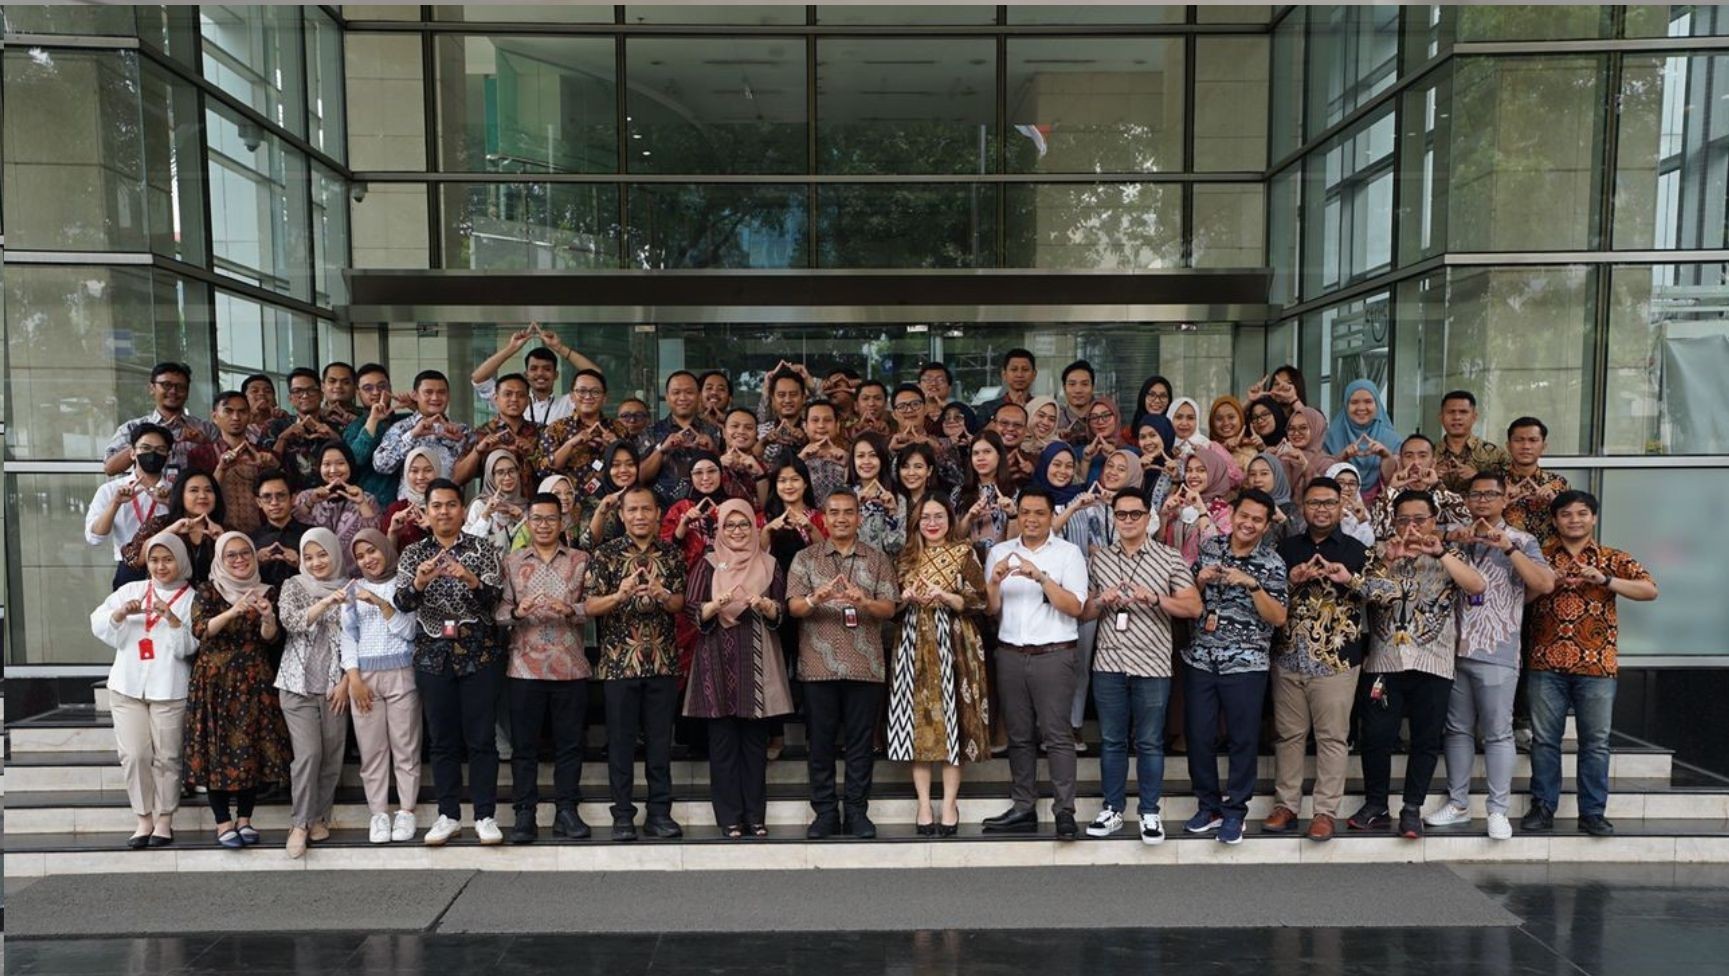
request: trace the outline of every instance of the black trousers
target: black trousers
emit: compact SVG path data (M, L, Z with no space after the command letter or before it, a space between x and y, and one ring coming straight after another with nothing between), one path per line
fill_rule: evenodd
M213 790L208 790L208 801L216 823L223 823L235 819L250 819L253 814L257 791L253 789L234 791ZM230 798L235 802L237 812L234 817L230 816Z
M603 682L611 806L614 819L633 819L637 810L633 803L635 746L639 732L645 743L645 769L648 789L647 808L649 817L670 817L672 801L671 772L671 741L678 700L677 677L662 677L613 679Z
M438 813L457 821L461 815L462 758L465 746L475 820L495 817L499 761L496 735L497 699L506 664L502 657L468 675L434 674L416 669L415 676L429 734L431 763Z
M1396 744L1402 719L1410 719L1410 747L1404 779L1403 802L1406 807L1421 807L1425 801L1441 749L1453 680L1413 670L1368 676L1371 689L1375 678L1383 679L1383 703L1365 697L1360 706L1362 721L1361 753L1366 804L1386 807L1390 790L1391 755Z
M558 808L575 807L580 801L580 781L588 692L588 680L542 680L507 677L510 715L512 754L513 807L519 816L526 812L532 815L540 799L538 784L539 746L542 729L549 717L553 728L555 801Z
M884 697L884 687L881 683L850 680L804 682L806 716L809 739L809 779L812 806L819 818L837 811L835 776L836 745L838 736L845 763L845 809L849 817L866 813L870 799L874 767L873 741L876 719Z
M709 754L711 794L717 825L724 829L735 826L762 825L766 822L766 784L767 750L774 723L772 719L748 719L729 717L709 719Z
M1183 671L1186 696L1184 706L1188 769L1200 810L1213 810L1226 817L1245 818L1256 780L1261 713L1269 672L1260 671L1220 674L1190 666ZM1221 792L1214 744L1222 715L1229 758L1227 779Z

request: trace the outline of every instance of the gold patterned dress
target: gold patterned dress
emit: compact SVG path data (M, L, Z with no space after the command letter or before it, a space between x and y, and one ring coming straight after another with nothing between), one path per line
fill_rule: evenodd
M924 548L916 565L902 575L902 586L917 588L923 580L946 592L959 592L965 604L958 614L941 605L926 607L911 603L903 617L900 641L893 657L888 726L888 756L891 760L964 764L990 758L985 652L973 616L985 607L984 572L968 543L953 543Z

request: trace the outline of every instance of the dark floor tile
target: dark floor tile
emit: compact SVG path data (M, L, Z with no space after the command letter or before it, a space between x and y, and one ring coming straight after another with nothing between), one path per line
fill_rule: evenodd
M251 976L318 976L343 967L368 937L360 933L323 933L289 934L261 933L224 936L180 971L186 975L247 973Z
M5 939L5 971L13 976L163 976L181 972L188 962L208 951L221 937L216 935L166 938L102 939Z

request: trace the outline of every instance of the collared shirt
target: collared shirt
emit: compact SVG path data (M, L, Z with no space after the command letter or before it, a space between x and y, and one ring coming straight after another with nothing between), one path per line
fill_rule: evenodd
M117 509L109 531L105 536L94 533L94 525L98 517L106 511L113 498L122 486L133 483L136 476L135 471L123 474L99 486L87 508L85 522L85 539L90 546L100 546L106 542L111 543L117 562L124 560L123 548L133 539L142 525L157 515L166 513L171 503L168 496L170 486L166 480L159 480L160 493L154 490L137 493L130 499L121 502Z
M532 389L530 393L531 400L524 413L524 418L542 428L556 421L572 415L574 411L574 404L571 395L557 395L543 399L534 398ZM496 378L490 378L477 382L471 382L476 399L488 402L492 401L496 392L497 382Z
M1385 556L1385 543L1376 547L1365 575L1364 594L1372 609L1370 639L1364 670L1375 674L1415 670L1446 678L1454 677L1457 636L1456 608L1460 591L1438 557L1422 555L1391 562Z
M1120 673L1136 677L1171 677L1173 644L1170 615L1160 606L1136 603L1121 607L1102 607L1098 623L1092 666L1093 671ZM1087 561L1090 598L1120 584L1141 584L1158 594L1173 595L1194 585L1191 569L1177 551L1148 537L1134 553L1129 553L1120 539L1091 553ZM1116 622L1121 614L1126 614L1126 629L1118 629Z
M886 676L882 621L858 610L852 628L845 625L845 610L836 603L816 604L798 626L798 677L805 681L845 680L883 682ZM880 550L856 540L850 553L841 554L832 540L820 539L794 555L787 573L786 600L805 597L837 577L853 582L872 600L897 600L899 593L898 573L891 559Z
M352 600L343 604L341 614L343 632L341 664L344 670L355 668L367 672L413 667L414 636L418 629L416 614L397 610L386 618L382 609L365 600ZM379 583L362 578L355 581L356 588L368 590L395 606L396 578L392 577Z
M799 423L795 422L783 427L780 418L758 424L758 439L761 446L761 458L765 471L772 472L783 459L796 456L808 442L808 437Z
M1435 443L1437 470L1447 471L1446 461L1451 461L1460 466L1468 467L1478 473L1495 472L1504 472L1511 463L1510 458L1505 449L1471 434L1464 443L1462 449L1456 452L1449 449L1444 438ZM1453 491L1463 493L1468 489L1468 479L1462 476L1454 475L1445 478L1444 485Z
M251 454L240 453L239 448L230 448L223 442L217 445L224 455L234 452L233 460L220 465L220 474L216 479L227 512L226 528L250 534L258 528L263 518L256 499L255 490L256 478L263 471L276 469L280 463L275 456L260 449Z
M486 437L505 430L510 435L501 441L497 448L510 451L517 459L520 471L520 482L531 486L537 482L547 463L547 457L542 454L540 427L524 418L518 431L509 431L504 417L498 416L472 429L463 447L464 456L471 451ZM483 476L486 457L477 458Z
M583 596L583 582L588 562L588 554L560 545L549 560L544 559L531 547L511 553L502 561L503 589L494 616L500 624L510 628L510 656L507 676L515 678L565 681L589 678L590 668L584 652L583 623L587 618ZM514 611L537 594L564 602L576 610L574 616L553 618L536 611L518 619Z
M601 491L607 483L605 471L608 461L606 453L615 442L628 436L621 422L607 419L602 415L597 416L598 427L593 436L574 445L563 467L554 467L554 458L564 443L590 426L579 417L573 414L555 420L541 431L540 452L548 473L555 471L568 475L574 480L579 495L592 495Z
M415 636L415 669L435 674L470 675L491 664L501 652L492 612L501 593L502 571L498 550L483 540L460 534L454 544L446 551L432 535L408 547L400 556L394 598L397 609L417 613L419 629ZM423 592L412 587L419 566L444 551L480 580L480 586L473 590L456 577L438 576L430 581Z
M180 472L194 469L207 471L214 466L215 458L208 448L220 441L220 431L212 421L184 413L170 420L164 418L158 410L153 410L148 414L121 423L105 449L104 460L111 458L129 448L132 432L139 426L146 423L157 424L169 430L174 439L163 475L164 482L172 483Z
M1190 644L1183 653L1183 659L1189 666L1219 674L1243 673L1269 670L1273 627L1256 611L1254 594L1246 588L1228 585L1220 578L1202 587L1203 615L1194 627ZM1197 576L1208 566L1239 570L1253 577L1273 600L1281 604L1287 603L1288 581L1286 563L1270 545L1262 544L1245 557L1231 551L1229 535L1216 535L1201 541L1192 570Z
M1344 585L1319 577L1291 587L1286 624L1277 631L1274 644L1274 663L1284 671L1321 677L1331 676L1362 664L1365 615L1362 588L1369 550L1337 527L1317 544L1307 531L1284 539L1277 548L1288 569L1300 566L1319 554L1325 560L1345 566L1353 576Z
M1531 669L1591 677L1614 677L1618 672L1618 621L1616 596L1607 587L1577 580L1581 568L1590 567L1618 579L1652 581L1650 573L1629 553L1590 540L1576 557L1556 538L1542 550L1559 579L1555 591L1532 601Z
M379 422L372 433L367 430L368 415L363 415L349 424L343 431L343 437L355 458L356 464L350 480L361 487L384 507L397 499L400 480L398 474L378 472L373 465L373 455L384 434L404 419L413 415L405 412L395 411Z
M664 507L685 497L690 489L689 471L700 448L675 443L662 452L662 462L652 487ZM637 437L636 444L639 458L645 459L670 436L679 431L688 429L709 439L711 448L717 455L724 449L723 436L719 428L700 415L692 418L688 425L681 425L669 414L653 424Z
M1462 495L1438 484L1429 490L1413 489L1423 491L1433 499L1438 509L1437 524L1442 527L1471 524L1472 520ZM1396 534L1393 524L1396 515L1395 502L1402 491L1381 491L1370 507L1370 527L1376 539L1384 539Z
M300 492L324 483L319 471L323 445L330 439L340 439L348 421L345 415L320 410L315 418L331 430L330 437L319 434L306 435L294 427L301 419L297 416L281 417L267 424L257 442L260 447L275 454L289 479L291 491Z
M276 527L266 519L262 519L259 526L250 536L256 550L262 550L279 543L284 551L297 553L302 536L311 526L291 516L282 527ZM269 560L259 559L259 568L262 581L271 586L279 587L298 572L298 568L284 560Z
M1000 583L1001 603L998 637L1002 643L1023 646L1068 643L1078 640L1078 622L1076 618L1058 611L1047 597L1041 584L1021 575L1010 575ZM987 581L998 564L1012 556L1035 565L1083 604L1088 594L1088 571L1084 553L1071 543L1052 534L1037 550L1027 547L1020 536L990 547L985 569Z
M596 619L600 656L596 674L600 680L676 676L679 669L674 616L644 593ZM682 554L673 545L657 540L640 550L632 539L626 536L604 543L592 551L584 579L584 589L589 598L616 593L623 579L641 567L670 593L681 594L685 591L686 569Z
M1458 656L1514 669L1520 668L1522 646L1521 629L1525 611L1526 584L1512 564L1512 555L1486 543L1473 542L1460 546L1470 564L1484 577L1487 589L1477 596L1463 595L1461 599L1458 644ZM1535 539L1529 534L1503 524L1497 527L1504 529L1518 550L1534 563L1547 567L1547 561Z
M1503 516L1508 524L1534 536L1540 546L1546 546L1554 536L1553 518L1548 507L1556 495L1569 489L1568 481L1562 476L1545 470L1539 466L1528 476L1521 478L1512 474L1510 467L1505 473L1509 500Z
M384 435L373 455L373 468L380 473L394 473L400 469L409 451L417 447L427 447L437 454L444 472L454 472L456 461L463 455L470 431L467 425L452 421L446 425L452 432L448 435L436 433L420 437L411 437L411 432L421 419L420 414L411 414L391 427ZM402 497L400 485L397 497Z

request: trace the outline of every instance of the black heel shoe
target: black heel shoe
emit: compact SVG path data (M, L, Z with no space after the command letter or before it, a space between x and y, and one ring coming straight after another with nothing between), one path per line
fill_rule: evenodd
M937 832L938 836L946 838L955 836L958 832L958 821L953 824L941 824L937 826Z
M931 823L916 823L916 829L917 835L923 837L928 837L935 836L937 832L937 825L933 822Z

